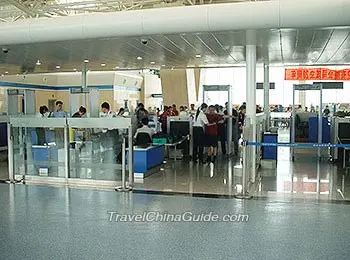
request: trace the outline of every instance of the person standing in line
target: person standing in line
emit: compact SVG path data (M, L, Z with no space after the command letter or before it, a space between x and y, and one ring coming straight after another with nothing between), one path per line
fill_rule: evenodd
M185 106L180 106L180 111L179 116L182 117L187 117L188 116L187 112L184 107Z
M195 104L190 104L190 108L189 113L191 115L195 115L197 111L195 108Z
M175 104L173 104L172 107L172 111L171 116L179 116L179 111L178 113L177 108Z
M328 105L326 105L325 109L323 111L323 115L326 117L328 117L330 113L330 111Z
M245 121L246 111L246 107L244 106L243 105L240 109L240 111L238 117L238 137L240 138L243 132L244 123Z
M208 151L208 155L207 162L210 163L214 163L216 160L217 155L218 137L219 132L218 129L218 123L222 120L232 117L233 116L227 115L221 115L216 112L216 107L212 105L210 106L209 107L209 113L206 115L208 120L208 124L206 125L205 138L207 142Z
M194 118L193 127L193 162L198 162L203 163L203 154L205 142L205 137L204 126L208 124L208 120L206 114L205 116L205 112L209 106L205 103L203 103L197 110L196 114Z
M221 150L223 155L226 155L226 150L227 132L227 120L223 118L218 122L218 138L221 144ZM221 115L225 115L225 111L223 111L223 107L221 106L220 105L218 114ZM227 116L227 112L226 110L226 114Z
M162 131L165 135L167 132L167 119L169 115L170 117L170 107L166 106L164 106L164 111L160 117Z

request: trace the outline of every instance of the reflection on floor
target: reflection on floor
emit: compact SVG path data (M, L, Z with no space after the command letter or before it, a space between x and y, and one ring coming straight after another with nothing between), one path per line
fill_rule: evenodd
M124 193L105 191L0 184L0 223L2 240L0 238L0 259L20 260L25 259L65 259L69 260L116 259L166 259L170 260L187 259L230 259L253 260L269 259L273 260L318 259L335 259L344 260L349 259L349 250L348 241L350 226L349 218L350 206L344 204L297 202L284 203L268 200L247 200L221 199ZM227 214L239 214L248 215L248 222L123 222L109 221L109 211L115 211L121 214L143 214L143 212L155 212L171 214L180 214L184 212L192 212L192 214L217 214L220 218Z
M258 173L260 177L252 187L251 191L254 196L268 196L288 198L302 198L322 200L337 200L350 199L350 175L344 170L335 164L331 164L327 159L328 155L327 149L322 149L321 154L324 159L319 160L317 156L317 149L295 149L295 162L291 160L291 149L287 147L278 147L278 163L267 166L263 163ZM164 166L162 170L144 179L142 183L135 183L135 189L170 192L215 194L226 195L234 195L241 189L241 171L239 158L233 157L229 160L225 157L220 156L214 167L204 164L193 164L190 162L176 162L170 161ZM283 129L279 131L279 142L289 142L289 130Z

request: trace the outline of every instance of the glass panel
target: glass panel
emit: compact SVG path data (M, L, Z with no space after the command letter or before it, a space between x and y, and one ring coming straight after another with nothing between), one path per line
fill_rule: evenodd
M65 177L64 162L64 132L63 128L47 129L49 128L32 128L12 127L13 135L14 157L14 173L21 175L33 175L40 176L61 177Z
M102 180L121 181L121 162L122 158L121 153L123 130L119 130L115 129L111 130L93 129L84 129L70 128L69 132L70 138L70 155L71 159L70 164L70 177L75 178Z

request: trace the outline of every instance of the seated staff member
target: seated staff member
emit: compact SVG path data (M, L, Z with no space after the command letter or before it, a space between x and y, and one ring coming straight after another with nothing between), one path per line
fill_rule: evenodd
M216 110L215 106L211 105L210 107L209 105L209 113L206 115L208 120L208 124L206 126L205 138L208 149L208 155L207 162L210 163L214 163L216 159L217 154L218 138L218 124L221 120L232 117L233 116L227 115L221 115L217 113L216 114Z
M193 127L193 160L195 163L199 159L199 163L203 163L203 155L205 141L204 143L205 136L204 131L204 127L208 124L208 120L206 115L205 114L206 109L209 108L207 104L203 103L198 109L194 118Z
M80 106L79 110L75 113L74 113L72 117L75 118L80 118L85 116L87 111L85 107L81 106Z
M153 129L148 126L149 122L149 119L146 117L144 117L141 119L142 127L138 128L135 134L134 138L136 139L137 135L140 133L147 133L150 137L152 141L152 138L155 133L154 129Z

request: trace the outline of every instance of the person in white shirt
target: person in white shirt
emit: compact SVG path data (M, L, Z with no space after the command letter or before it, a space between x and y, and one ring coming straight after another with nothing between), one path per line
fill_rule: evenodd
M118 155L120 152L120 146L118 142L119 140L119 134L118 129L109 128L107 129L103 129L102 132L104 133L102 145L106 148L110 147L110 145L112 145L113 153L113 157L110 162L118 162ZM111 110L110 107L109 103L105 102L103 102L101 106L102 117L110 118L114 118L117 116L116 113Z
M198 109L194 118L193 127L193 161L196 162L199 160L200 163L203 163L203 154L205 142L205 138L204 127L208 124L208 120L206 115L205 114L206 109L207 110L208 106L207 104L203 103Z
M184 107L185 106L180 106L180 110L179 115L181 117L188 117L188 114Z
M141 119L142 127L138 128L134 136L135 140L137 136L140 133L145 133L149 134L150 138L152 139L152 138L155 133L154 129L153 129L148 126L149 120L147 117L144 117Z

